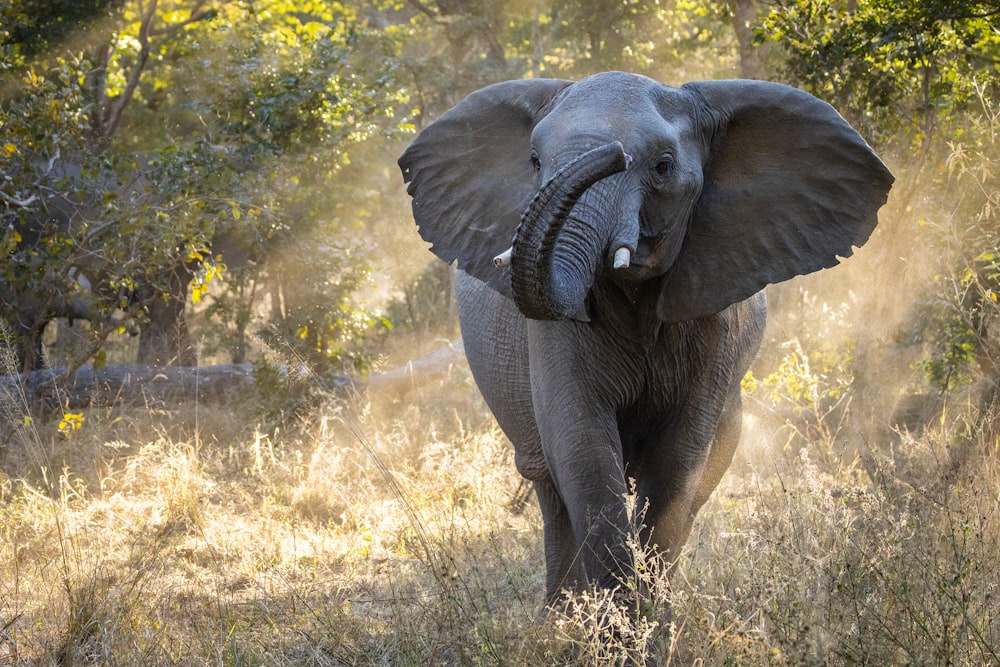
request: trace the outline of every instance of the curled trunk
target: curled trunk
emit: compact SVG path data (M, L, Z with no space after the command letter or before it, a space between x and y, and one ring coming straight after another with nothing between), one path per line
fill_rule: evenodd
M589 290L604 252L603 239L597 238L594 232L583 232L571 242L559 238L570 212L584 193L595 183L627 168L629 159L619 142L613 142L582 154L552 177L539 191L522 215L512 248L511 263L512 293L519 308L526 317L537 319L563 319L571 316L579 310ZM561 242L563 246L562 252L556 251Z

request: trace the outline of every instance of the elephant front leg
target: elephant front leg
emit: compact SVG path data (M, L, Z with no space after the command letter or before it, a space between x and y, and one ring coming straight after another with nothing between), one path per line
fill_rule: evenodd
M630 529L625 497L627 490L620 437L614 409L605 400L599 383L585 380L592 370L596 355L588 352L587 338L574 329L575 323L546 323L529 321L530 365L533 406L544 458L555 489L564 506L588 583L612 589L631 576L633 558L628 547ZM557 564L552 570L557 573L566 566ZM566 344L575 334L577 338L571 346ZM552 523L556 511L545 519Z
M717 486L731 462L739 442L742 413L738 389L725 404L714 431L702 425L691 426L667 437L643 465L637 489L641 498L649 502L645 520L653 529L651 540L665 557L672 568L689 537L696 514Z
M577 432L547 441L542 435L546 458L551 470L555 487L564 505L581 562L588 582L604 588L615 588L632 576L633 558L628 544L631 531L625 500L626 484L620 456L616 452L615 443L608 439L611 434L604 431L598 443L593 442L595 435L589 431L585 433Z

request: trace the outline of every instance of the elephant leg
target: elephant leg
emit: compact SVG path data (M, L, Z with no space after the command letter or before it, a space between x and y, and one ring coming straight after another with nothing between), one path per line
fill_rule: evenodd
M525 478L532 481L547 480L549 475L542 453L532 405L525 319L518 313L514 303L474 277L459 270L457 280L457 293L460 321L466 358L480 392L504 433L514 446L516 467Z
M629 527L625 504L626 487L621 442L614 408L602 394L604 388L601 382L582 382L582 369L590 369L599 364L600 355L583 325L573 322L547 322L528 320L528 334L532 399L542 451L556 489L565 506L588 583L611 589L631 574L632 560L627 544Z
M585 582L585 578L577 544L568 512L553 482L549 479L534 482L534 487L543 517L546 578L545 610L555 606L563 589L576 590Z
M616 467L613 452L601 452L589 446L581 446L579 452L574 455L575 446L559 446L549 459L558 490L564 500L587 579L590 583L606 588L614 588L632 576L633 558L628 546L630 530L625 504L626 483L620 467Z
M680 433L661 442L652 461L645 462L638 486L641 501L649 501L645 521L653 530L651 540L666 557L672 567L689 537L695 516L718 484L732 460L739 441L741 426L741 401L738 392L726 402L710 444L699 444L705 438L694 433ZM679 451L699 451L705 451L705 456L694 460L681 458Z

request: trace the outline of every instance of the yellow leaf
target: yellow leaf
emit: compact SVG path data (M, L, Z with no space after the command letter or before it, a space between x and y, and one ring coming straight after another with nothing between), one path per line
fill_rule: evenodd
M82 426L84 419L83 413L64 413L63 419L59 423L58 428L60 432L67 433L78 430L83 427Z
M9 157L13 155L18 152L17 145L8 142L3 148L6 157Z

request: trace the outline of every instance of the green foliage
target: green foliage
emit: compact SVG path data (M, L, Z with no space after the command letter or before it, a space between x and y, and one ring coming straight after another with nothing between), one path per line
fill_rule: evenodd
M78 265L100 289L95 309L106 314L125 305L138 317L156 298L183 298L189 287L193 305L219 294L219 301L209 314L244 341L254 300L279 273L268 262L323 232L348 245L361 229L333 214L355 197L354 189L332 187L352 148L375 136L392 136L396 131L395 108L406 96L395 81L395 38L369 26L358 5L278 2L210 5L178 0L158 3L122 3L121 10L93 30L70 59L40 54L31 66L9 49L2 69L24 82L20 92L8 85L0 102L0 126L6 138L0 157L6 206L0 236L8 282L20 294L35 293L64 302L73 291L72 268ZM333 299L333 313L321 315L330 285L344 279L343 292L362 283L337 263L318 258L300 285L284 279L283 290L296 304L297 321L276 322L271 330L298 333L307 321L312 332L335 329L337 334L309 335L323 360L331 358L329 340L361 329L362 311L352 308L345 319L343 298ZM54 193L67 200L64 217L45 217ZM178 267L194 281L177 285ZM24 21L48 20L40 14Z
M932 386L941 390L961 388L981 377L993 383L1000 379L998 325L1000 321L1000 260L1000 184L996 176L1000 167L1000 140L996 137L1000 126L1000 110L981 88L979 113L970 116L960 141L949 142L950 152L946 162L950 199L956 199L955 207L936 222L928 223L928 231L935 243L953 248L955 252L946 256L924 298L920 317L914 325L914 336L929 345L930 353L923 367Z
M501 80L526 77L578 78L608 69L624 69L678 83L694 78L707 78L710 74L734 72L736 49L729 23L731 18L728 3L675 0L670 2L589 0L549 0L541 3L517 0L501 3L467 0L463 2L409 3L420 11L399 13L408 33L403 41L407 83L423 114L434 117L453 105L460 97L477 88Z
M280 300L282 312L259 335L272 348L322 371L329 370L367 372L375 359L365 345L378 330L386 331L392 327L387 319L368 311L358 299L359 294L370 278L365 246L341 244L331 240L324 242L303 240L287 248L287 253L271 261L275 271L272 284L277 287L271 298Z
M118 266L120 245L114 227L121 202L104 196L107 189L119 184L109 166L117 156L95 155L88 150L90 143L86 93L79 81L79 73L91 66L88 60L58 58L45 70L30 68L11 73L21 88L0 103L0 128L5 142L0 149L0 196L5 201L0 218L0 245L4 261L0 265L0 290L5 318L31 328L38 325L24 309L37 312L64 307L76 298L88 300L90 309L106 318L120 305L117 291L106 283L89 298L83 280L95 282L94 277ZM109 327L90 330L89 350L109 333ZM96 210L107 214L99 220L79 212ZM16 301L21 303L21 310L10 310Z
M337 188L338 175L354 148L373 137L392 136L398 129L392 112L406 98L394 81L393 40L374 29L350 5L306 5L275 2L268 6L222 11L199 27L206 39L185 44L190 51L184 66L172 70L177 82L169 86L192 126L194 117L204 123L198 133L228 162L231 182L211 188L231 193L218 216L213 248L227 267L221 292L207 293L208 313L233 340L237 357L246 354L247 328L257 319L267 341L288 349L308 363L365 366L367 359L352 342L379 321L351 302L351 292L361 287L368 275L368 263L350 264L344 251L363 229L336 214L356 193L351 187ZM262 318L258 298L268 293L284 303ZM217 64L217 76L207 80L194 70L203 61Z
M122 7L124 0L1 0L0 5L0 48L5 48L12 59L19 62L50 50L85 31L94 23L112 15Z
M559 43L558 53L565 53L568 57L549 60L555 71L563 71L575 77L606 69L622 69L661 76L665 81L681 83L688 78L699 76L691 68L692 61L702 60L701 65L711 70L732 62L734 46L732 33L729 27L730 10L727 2L694 2L683 0L660 2L592 0L579 1L553 0L550 21L554 25L553 35Z
M850 371L850 354L842 356L832 353L815 352L807 355L798 340L793 340L781 346L787 350L775 370L756 382L751 374L744 382L744 387L751 392L761 390L774 405L787 401L798 410L817 408L831 400L836 401L841 399L850 385L852 378Z
M322 382L317 380L317 376L310 377L311 372L303 366L289 368L277 366L266 359L253 362L252 375L254 379L255 399L249 403L253 409L254 420L272 432L294 430L302 419L315 410L329 395L324 396Z
M928 382L934 389L946 391L965 385L970 379L969 371L975 360L975 332L966 324L954 316L956 312L946 308L929 317L925 314L924 321L919 323L921 327L921 342L927 342L931 350L930 355L920 364Z
M778 42L787 55L781 67L785 77L831 103L880 146L904 137L909 146L926 148L955 133L964 125L960 113L976 106L976 82L995 90L999 80L994 65L1000 53L1000 33L996 30L1000 14L994 2L958 0L867 0L855 3L842 0L778 0L760 26L759 39Z

